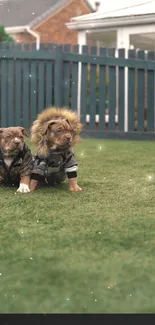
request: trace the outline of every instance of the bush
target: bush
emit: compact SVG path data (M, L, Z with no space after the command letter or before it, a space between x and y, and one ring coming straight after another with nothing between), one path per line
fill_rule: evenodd
M0 42L13 42L13 38L6 32L4 26L0 26Z

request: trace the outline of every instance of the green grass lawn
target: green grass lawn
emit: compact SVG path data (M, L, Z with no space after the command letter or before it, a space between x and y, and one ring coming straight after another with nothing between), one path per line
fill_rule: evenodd
M0 188L0 313L79 313L150 312L155 312L155 160L155 144L151 142L139 142L90 140L86 139L76 148L76 156L79 162L79 184L84 190L80 193L69 193L66 183L55 189L41 189L28 195L15 194L15 189Z

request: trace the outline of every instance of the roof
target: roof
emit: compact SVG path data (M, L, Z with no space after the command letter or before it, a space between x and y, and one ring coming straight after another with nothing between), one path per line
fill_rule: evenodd
M136 19L140 21L145 16L150 16L150 18L154 18L155 20L155 0L151 0L144 3L142 3L135 5L122 8L112 11L106 11L106 12L99 10L98 12L92 13L86 15L75 17L72 18L69 23L65 24L71 29L84 29L88 26L89 28L100 27L104 25L105 27L109 27L110 22L114 21L118 21L118 23L124 20L128 20L132 23Z
M0 0L0 25L3 26L7 27L24 26L29 26L31 27L38 24L41 21L50 15L63 6L64 6L70 2L70 0ZM91 11L93 11L93 9L90 4L88 0L84 0Z
M130 6L114 10L115 11L108 11L106 12L102 11L102 12L100 11L81 16L75 17L72 18L71 21L84 21L89 20L100 19L116 17L128 16L133 15L131 16L135 15L150 14L155 13L155 0L151 0L146 3L142 3L132 6Z

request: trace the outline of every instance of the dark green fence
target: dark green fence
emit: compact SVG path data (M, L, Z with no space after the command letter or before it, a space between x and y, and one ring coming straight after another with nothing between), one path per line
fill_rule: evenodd
M70 47L70 45L65 45L41 44L40 50L36 52L35 45L25 44L21 49L21 44L15 47L11 44L1 44L0 45L0 126L22 125L29 128L39 112L45 108L52 105L57 106L66 106L74 110L78 109L84 128L84 134L89 136L100 137L126 137L130 136L136 138L149 138L154 136L154 85L154 78L155 68L154 53L145 54L144 51L135 52L134 50L130 50L128 54L129 59L125 59L125 52L122 48L118 52L118 58L115 57L115 50L100 48L98 55L95 47L89 48L83 45L82 54L79 54L79 46Z

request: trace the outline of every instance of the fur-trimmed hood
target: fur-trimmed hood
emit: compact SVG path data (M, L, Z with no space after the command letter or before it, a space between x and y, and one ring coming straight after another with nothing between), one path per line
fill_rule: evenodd
M82 129L82 125L76 112L72 111L65 107L63 108L59 108L51 107L46 109L38 115L36 120L33 123L31 130L31 142L37 146L37 154L45 158L48 154L48 150L49 150L47 143L47 133L46 133L49 123L53 121L54 120L61 119L68 120L69 122L72 126L74 130L74 134L73 139L72 146L74 146L79 142L80 138L80 134Z

